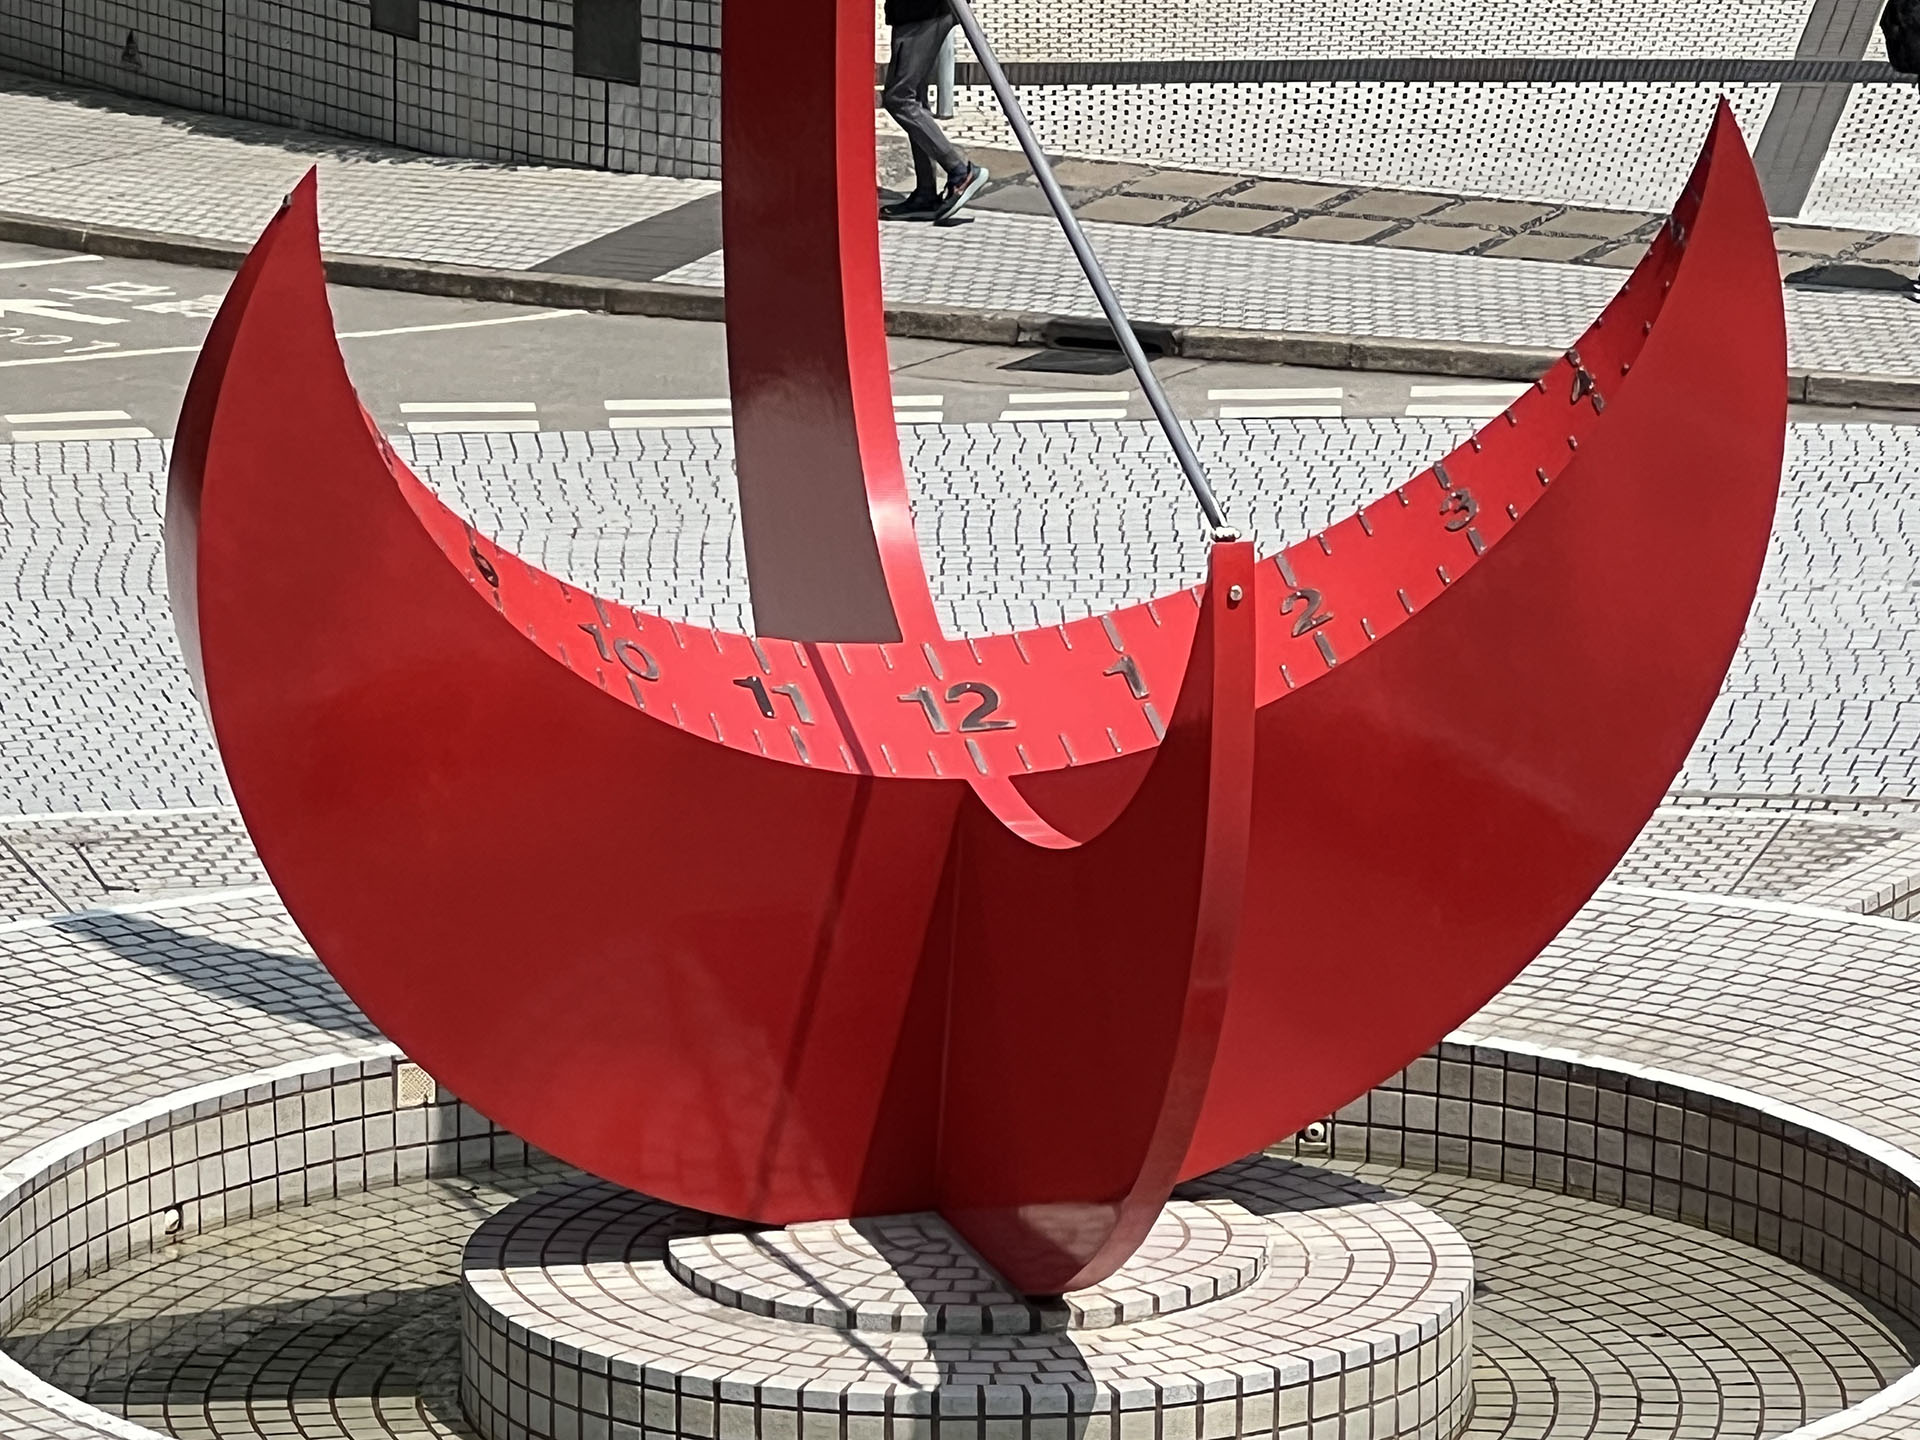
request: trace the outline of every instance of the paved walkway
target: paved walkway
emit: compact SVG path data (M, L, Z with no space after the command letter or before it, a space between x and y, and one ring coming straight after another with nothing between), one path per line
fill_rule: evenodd
M982 20L1018 78L1047 66L1056 83L1026 87L1025 104L1050 147L1067 154L1304 180L1660 211L1692 156L1688 115L1699 125L1724 88L1753 139L1775 213L1823 225L1914 232L1920 228L1920 98L1908 87L1878 83L1730 83L1738 61L1885 62L1876 0L1757 0L1727 8L1627 0L1601 6L1546 0L1487 7L1460 0L1299 4L1279 12L1250 0L1197 8L1135 0L1102 0L1065 10L1032 0L1002 0L982 8ZM958 133L987 144L1005 133L988 91L962 90ZM1239 62L1245 69L1237 83L1166 84L1166 61ZM1612 60L1609 82L1556 83L1554 62ZM1265 59L1297 67L1291 83L1259 83L1251 73ZM1648 84L1659 62L1682 66L1684 81ZM1312 66L1362 66L1309 84ZM1419 56L1437 73L1386 72Z
M251 239L286 189L310 164L322 167L323 238L330 249L426 261L510 268L580 268L597 252L660 254L642 243L650 225L669 235L668 257L639 277L718 287L723 276L711 212L712 183L438 160L133 104L93 105L35 82L0 85L0 210L85 224L138 227L237 242ZM1622 273L1612 266L1450 252L1459 235L1443 235L1434 251L1389 244L1414 227L1376 224L1360 244L1102 220L1089 228L1136 320L1161 324L1320 332L1447 343L1568 344L1616 289ZM891 300L1094 316L1092 299L1050 217L988 212L965 227L888 226L882 234L886 289ZM1920 304L1896 295L1796 290L1789 297L1794 365L1812 371L1920 376ZM1250 215L1276 231L1334 219L1293 193L1248 189L1213 209L1232 227ZM1453 230L1472 229L1477 248L1495 249L1525 233L1536 247L1552 237L1537 232L1565 209L1513 223L1514 211L1455 212ZM1862 232L1791 257L1789 268L1849 257L1905 264L1899 239Z

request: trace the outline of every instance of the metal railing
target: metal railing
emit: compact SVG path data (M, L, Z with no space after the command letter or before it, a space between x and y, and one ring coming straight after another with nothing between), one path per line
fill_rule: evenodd
M1010 85L967 0L950 0L952 10L995 94L1042 191L1090 285L1122 351L1134 373L1217 540L1239 538L1230 526L1178 416L1153 372L1150 363L1083 230L1068 203Z
M955 118L956 59L955 55L957 31L949 30L941 48L936 64L935 79L935 102L934 113L937 119L948 120Z

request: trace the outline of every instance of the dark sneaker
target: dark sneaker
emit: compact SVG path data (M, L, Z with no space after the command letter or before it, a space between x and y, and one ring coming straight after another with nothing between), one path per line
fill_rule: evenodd
M989 179L989 173L985 167L970 163L963 175L951 177L935 219L943 221L950 219L974 197Z
M944 199L939 193L911 194L900 200L882 206L879 212L881 219L893 221L932 221L941 215Z

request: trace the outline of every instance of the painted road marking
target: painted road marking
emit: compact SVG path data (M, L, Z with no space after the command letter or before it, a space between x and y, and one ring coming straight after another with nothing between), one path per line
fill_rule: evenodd
M530 433L539 431L541 425L537 419L525 420L450 420L408 421L406 427L410 434L497 433Z
M98 326L107 326L128 323L125 316L102 316L75 310L70 302L61 300L19 299L0 299L0 317L17 314L65 325L74 323Z
M729 428L733 425L730 399L725 396L681 399L609 400L603 404L610 415L609 424L612 429Z
M93 410L89 411L66 411L27 413L13 413L3 416L9 425L37 425L122 420L131 420L130 414L123 410Z
M446 414L525 414L538 412L535 402L404 402L398 407L401 413Z
M5 414L4 420L11 428L11 439L16 443L49 443L69 441L96 441L156 438L147 427L127 424L101 426L97 422L131 421L131 415L123 409L16 413Z
M1310 387L1221 388L1208 390L1208 401L1221 402L1217 411L1220 418L1338 418L1342 413L1343 388L1335 386Z
M727 398L704 398L700 399L652 400L607 400L603 406L609 413L630 412L650 412L730 410L732 402Z
M149 428L137 426L74 429L17 429L10 432L14 443L45 443L75 441L96 441L152 439L156 438Z
M1531 387L1524 383L1411 385L1410 400L1405 412L1408 417L1494 419Z
M104 258L97 255L86 254L44 259L21 260L0 262L0 270L22 269L80 263L96 263Z
M516 315L469 321L411 326L355 332L337 332L336 340L374 338L532 322L580 315L586 312L574 310L553 310L527 315ZM0 360L0 368L40 365L76 363L112 358L119 359L198 353L202 346L197 344L130 349L116 349L93 353Z
M491 433L531 433L541 429L538 418L513 419L496 417L513 415L528 416L538 411L535 402L444 401L440 402L405 402L398 407L402 414L453 415L473 418L408 420L406 427L410 434Z
M896 394L893 398L894 413L896 424L925 424L942 423L944 419L944 395L908 395Z
M578 316L587 313L579 310L551 310L523 315L514 315L467 321L415 325L354 332L338 332L336 338L341 340L367 338L378 338L419 333L428 333L541 321Z
M998 418L1003 421L1084 420L1126 418L1126 403L1131 397L1131 391L1074 390L1070 391L1008 392L1008 409L1003 410Z

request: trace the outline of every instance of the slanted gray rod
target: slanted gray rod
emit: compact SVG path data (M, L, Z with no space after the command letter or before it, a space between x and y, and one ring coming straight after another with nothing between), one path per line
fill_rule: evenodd
M951 7L990 83L1043 192L1089 282L1117 340L1170 443L1216 540L1237 538L1237 532L1230 527L1179 418L1158 381L1119 300L1068 203L1010 85L967 0L950 0Z

